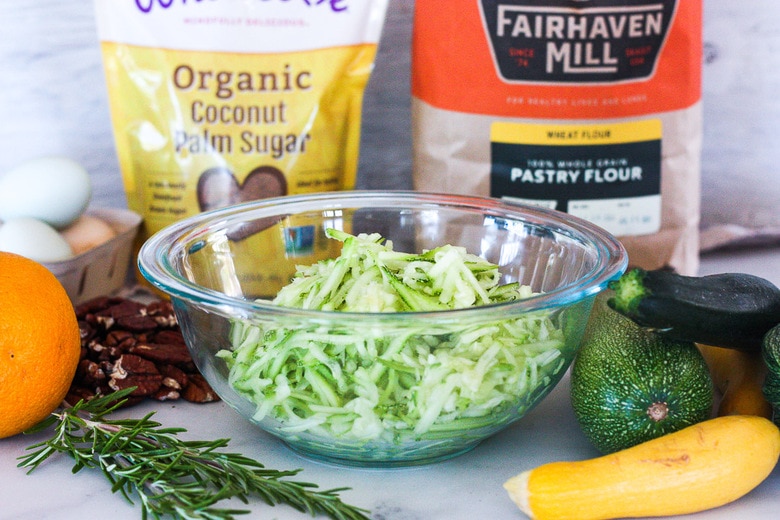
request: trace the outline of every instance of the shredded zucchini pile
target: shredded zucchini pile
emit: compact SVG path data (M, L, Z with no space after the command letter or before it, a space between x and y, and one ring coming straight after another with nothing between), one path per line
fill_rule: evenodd
M408 438L430 438L489 425L518 405L518 396L529 396L519 407L530 406L536 390L564 369L564 337L545 311L476 324L455 322L444 326L410 318L390 335L385 328L369 326L352 317L342 323L284 328L235 321L231 333L232 350L219 353L230 369L229 382L235 390L257 404L255 419L273 416L290 432L307 432L346 439L400 442ZM447 245L418 254L397 252L377 234L353 236L331 228L329 236L344 242L340 257L299 268L293 280L279 292L273 303L281 306L349 312L406 312L454 309L508 301L533 295L530 288L515 283L500 285L498 267L458 247Z

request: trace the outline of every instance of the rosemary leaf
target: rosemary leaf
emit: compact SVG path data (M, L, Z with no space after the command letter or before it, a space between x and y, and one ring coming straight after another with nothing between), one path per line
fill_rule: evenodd
M182 440L177 435L187 430L180 428L166 428L152 420L153 412L139 419L107 419L107 415L119 408L133 387L60 409L30 431L54 430L51 438L28 447L28 453L20 457L18 466L31 472L52 456L59 453L69 455L74 461L73 474L84 468L100 470L111 485L111 492L120 494L131 503L136 499L140 502L143 520L169 517L198 520L230 520L238 515L249 514L249 510L218 507L218 502L229 499L237 499L246 504L252 496L270 505L285 504L313 516L326 515L334 520L368 520L366 510L342 502L338 494L348 488L320 490L315 484L286 479L296 476L301 470L280 471L266 468L260 463L243 455L224 451L230 440L196 441Z

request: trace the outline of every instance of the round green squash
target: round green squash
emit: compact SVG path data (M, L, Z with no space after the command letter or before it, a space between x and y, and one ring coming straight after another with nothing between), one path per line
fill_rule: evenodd
M603 453L611 453L678 430L711 417L714 397L714 387L706 362L694 343L670 340L637 325L631 320L608 308L603 294L597 300L583 343L571 370L571 398L576 417L584 433L596 448Z

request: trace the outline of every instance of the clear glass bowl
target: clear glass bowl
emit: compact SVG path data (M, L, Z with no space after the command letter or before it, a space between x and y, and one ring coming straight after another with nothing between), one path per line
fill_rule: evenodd
M617 239L597 226L559 212L505 203L492 199L408 192L350 191L266 199L197 215L172 225L152 236L139 253L139 270L155 287L169 295L195 364L224 401L250 421L308 457L345 465L386 467L427 463L461 454L522 417L552 390L570 365L579 346L595 295L626 270L627 254ZM520 301L451 311L387 313L353 313L282 308L269 302L293 275L296 267L340 255L341 243L324 236L328 227L352 233L378 233L392 241L396 251L417 253L447 244L461 246L499 266L504 282L521 282L540 294Z

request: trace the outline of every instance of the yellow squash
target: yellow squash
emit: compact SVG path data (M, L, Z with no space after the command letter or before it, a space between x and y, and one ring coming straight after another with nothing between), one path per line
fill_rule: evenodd
M711 419L678 431L602 457L576 462L556 462L543 465L508 480L504 485L513 501L531 518L541 520L593 520L632 517L664 516L693 513L717 507L736 500L756 487L771 473L780 455L780 430L770 421L762 417L730 415Z
M717 347L701 344L697 344L709 368L713 382L721 395L718 411L718 415L756 415L772 419L772 407L763 394L762 388L768 369L761 357L761 351L749 352Z

